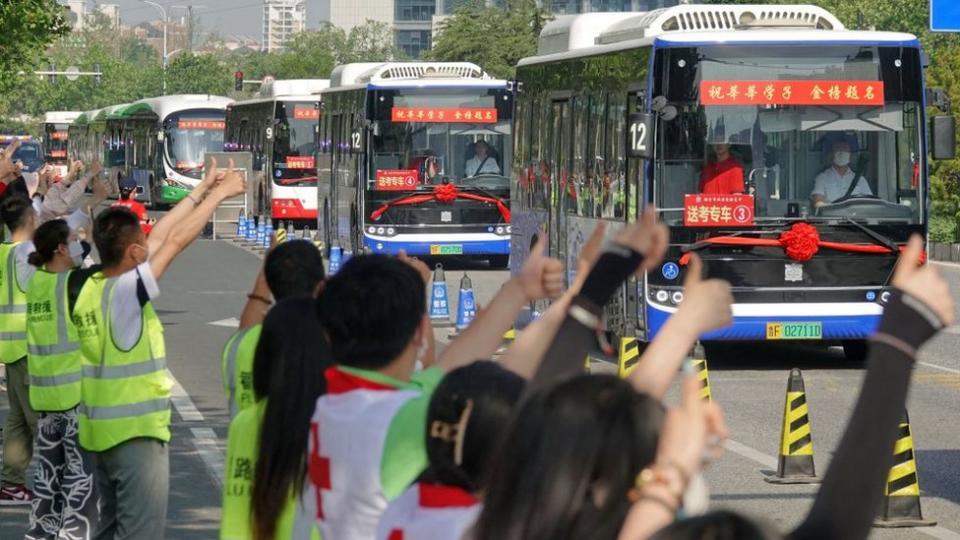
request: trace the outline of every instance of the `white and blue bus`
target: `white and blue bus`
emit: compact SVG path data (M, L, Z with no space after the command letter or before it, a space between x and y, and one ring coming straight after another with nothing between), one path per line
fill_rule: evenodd
M318 163L318 226L325 246L338 246L346 252L398 253L401 249L414 256L463 256L489 260L492 266L504 267L508 262L510 233L509 184L506 167L511 163L513 94L506 81L493 79L473 63L408 63L350 64L335 67L329 87L322 94Z
M644 207L654 204L671 233L671 245L661 266L628 285L609 307L607 324L617 336L650 341L682 301L687 253L698 251L710 276L729 280L734 291L733 325L701 337L705 340L808 340L843 345L849 357L862 357L865 339L874 331L889 295L889 282L899 249L913 233L925 234L929 217L928 150L935 159L953 157L953 117L935 116L928 137L923 57L917 37L902 33L846 30L834 15L816 6L685 5L641 13L599 13L559 17L542 29L537 56L519 62L513 181L513 266L518 269L538 229L547 229L552 252L565 260L572 275L581 244L600 220L616 225L635 220Z

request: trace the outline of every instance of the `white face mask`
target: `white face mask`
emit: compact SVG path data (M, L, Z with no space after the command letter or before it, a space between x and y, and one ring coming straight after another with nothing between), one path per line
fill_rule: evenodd
M833 162L836 166L843 167L849 165L851 156L850 152L840 151L834 153L834 157Z
M83 248L81 244L78 240L74 240L68 244L69 255L73 264L78 267L82 265L84 257L83 252Z

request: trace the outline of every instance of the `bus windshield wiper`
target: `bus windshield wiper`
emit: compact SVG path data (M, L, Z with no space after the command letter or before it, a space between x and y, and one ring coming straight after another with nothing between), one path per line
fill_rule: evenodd
M899 253L900 247L897 243L888 237L881 234L873 230L859 222L849 217L845 217L843 221L854 226L861 230L877 243L886 247L894 253Z

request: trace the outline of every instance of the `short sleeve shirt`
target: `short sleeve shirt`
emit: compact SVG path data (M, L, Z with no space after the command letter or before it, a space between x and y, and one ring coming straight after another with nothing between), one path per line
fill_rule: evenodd
M832 203L844 197L849 189L855 173L848 167L842 176L838 171L832 166L817 175L814 182L814 188L811 194L813 196L820 195L828 202ZM852 195L872 195L872 192L865 178L860 175L857 185L852 191Z
M732 157L719 162L707 163L702 172L699 189L701 194L726 195L745 192L743 173L743 167Z

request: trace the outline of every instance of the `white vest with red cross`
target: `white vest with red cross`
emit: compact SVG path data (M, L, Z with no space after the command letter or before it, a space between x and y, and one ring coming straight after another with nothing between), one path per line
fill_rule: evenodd
M312 420L309 441L309 505L315 507L323 539L348 540L370 540L374 538L379 520L387 505L381 482L381 466L385 443L390 424L403 404L420 395L417 391L398 389L361 378L333 368L327 371L327 393L318 399Z
M380 521L377 533L377 540L461 540L474 524L482 508L479 500L468 492L459 488L435 484L419 483L412 486L399 497L390 502Z

